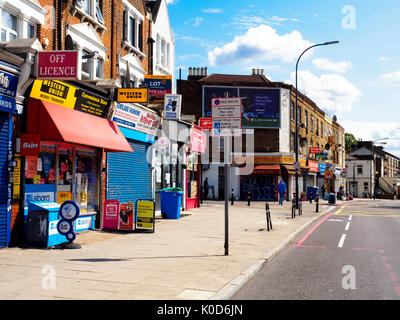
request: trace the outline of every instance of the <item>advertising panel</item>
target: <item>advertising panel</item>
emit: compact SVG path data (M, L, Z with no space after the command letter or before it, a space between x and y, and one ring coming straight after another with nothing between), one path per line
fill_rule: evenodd
M190 136L191 150L195 152L202 153L204 153L206 148L206 134L199 129L200 128L193 127L191 130Z
M63 82L50 80L35 80L31 92L30 97L50 102L75 110L101 117L105 117L108 113L110 105L110 101L109 100L94 94L87 92Z
M212 119L210 118L200 118L199 121L199 125L202 130L211 130L212 128Z
M135 229L152 229L154 233L155 221L155 205L154 201L150 200L137 200L136 204L137 210L137 221Z
M157 130L159 126L161 118L157 114L136 106L121 103L117 103L112 117L112 121L114 121L121 126L148 134L156 137Z
M16 92L17 88L19 79L18 77L9 73L0 70L0 111L14 114L18 113L16 109L16 100L15 102Z
M72 79L78 79L77 67L78 63L78 51L65 51L44 51L38 52L37 59L37 79L57 79L61 80Z
M165 76L153 75L145 75L144 80L143 87L148 88L149 103L163 103L165 94L169 94L172 93L172 76L170 75Z
M120 204L119 219L119 229L122 230L133 230L134 228L134 206L132 202L128 201L129 202Z
M182 96L178 94L166 94L164 97L164 111L163 115L164 119L173 120L179 120L180 118L181 110Z
M103 227L103 228L107 229L118 230L119 216L119 201L117 200L105 200L104 203Z
M319 170L319 162L310 160L308 161L309 171L314 172L318 172Z
M241 109L242 113L241 118L241 122L242 128L280 128L281 108L281 88L264 88L242 87L230 87L208 86L203 86L203 117L209 117L212 113L212 99L223 97L241 97Z
M20 149L20 155L23 156L38 156L40 152L40 135L38 134L23 134L22 136L21 134Z
M148 97L148 89L146 88L118 88L117 93L117 102L138 103L147 103Z

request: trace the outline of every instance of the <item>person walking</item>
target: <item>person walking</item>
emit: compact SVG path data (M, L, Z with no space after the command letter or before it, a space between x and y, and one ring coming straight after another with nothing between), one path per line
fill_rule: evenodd
M209 194L209 189L208 178L206 177L204 181L203 187L204 193L204 200L207 200L208 192Z
M284 198L286 193L286 185L284 181L282 179L278 185L279 201L279 205L283 205Z

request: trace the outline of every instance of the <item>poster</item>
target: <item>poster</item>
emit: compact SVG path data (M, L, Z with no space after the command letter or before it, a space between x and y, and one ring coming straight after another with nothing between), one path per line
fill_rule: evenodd
M58 192L57 203L61 204L65 202L66 201L72 200L72 192Z
M191 193L190 198L197 198L197 181L192 180L191 183Z
M146 200L138 200L137 203L137 221L136 228L141 229L153 229L154 232L155 220L155 206L154 201Z
M35 178L34 177L37 173L37 160L38 158L34 156L28 156L24 159L26 159L26 178L31 179Z
M118 200L105 200L104 204L104 208L103 223L103 228L115 230L118 230L119 220L119 211L120 211L119 207L120 205Z
M128 201L127 203L120 204L119 217L119 229L122 230L133 230L134 226L134 206L132 202Z
M13 200L21 199L20 198L20 193L21 173L21 159L20 157L15 155L14 158L15 162L16 160L16 165L13 170L14 175L13 190Z

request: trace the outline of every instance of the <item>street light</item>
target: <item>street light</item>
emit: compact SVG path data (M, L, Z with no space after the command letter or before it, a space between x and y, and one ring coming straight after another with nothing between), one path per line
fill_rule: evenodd
M338 41L329 41L331 42L327 42L314 45L309 47L305 50L302 53L299 57L296 64L296 73L295 77L296 93L296 107L295 128L295 145L296 163L298 163L298 91L297 87L298 79L298 65L301 58L304 54L307 51L312 48L319 46L324 46L333 44L337 44L340 42ZM299 207L299 187L298 183L299 173L298 174L299 169L296 165L296 196L295 202L296 200L296 209L300 208Z

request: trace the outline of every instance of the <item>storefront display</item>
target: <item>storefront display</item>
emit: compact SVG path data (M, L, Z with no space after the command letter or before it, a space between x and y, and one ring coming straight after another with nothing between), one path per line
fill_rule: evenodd
M198 157L199 157L197 153L190 153L187 157L186 183L187 183L186 206L186 210L199 207L199 193L198 186L200 186L200 175L198 161Z

